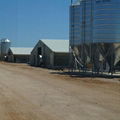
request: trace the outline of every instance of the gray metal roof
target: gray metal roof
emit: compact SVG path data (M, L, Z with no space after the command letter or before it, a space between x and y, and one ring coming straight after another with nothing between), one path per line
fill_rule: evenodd
M33 48L29 48L21 47L10 47L10 49L14 55L30 55Z
M69 40L65 40L55 39L41 39L42 42L47 46L54 52L65 52L65 53L69 52Z

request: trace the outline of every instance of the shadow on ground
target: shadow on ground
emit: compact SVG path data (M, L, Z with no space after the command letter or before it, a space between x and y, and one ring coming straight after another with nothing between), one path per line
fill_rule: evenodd
M86 72L87 73L83 72L66 72L62 71L58 71L56 72L51 72L49 73L53 74L66 75L71 77L75 77L84 78L90 77L95 78L93 77L104 78L112 79L115 78L120 78L120 75L114 74L116 75L106 74L93 74L89 72L90 73Z

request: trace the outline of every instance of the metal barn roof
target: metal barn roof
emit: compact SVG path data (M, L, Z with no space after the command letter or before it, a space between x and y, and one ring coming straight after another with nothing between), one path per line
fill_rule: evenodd
M56 39L58 40L54 39L42 39L41 41L47 46L54 52L69 52L69 40L64 40Z
M11 52L15 55L30 55L33 48L29 48L21 47L10 47Z

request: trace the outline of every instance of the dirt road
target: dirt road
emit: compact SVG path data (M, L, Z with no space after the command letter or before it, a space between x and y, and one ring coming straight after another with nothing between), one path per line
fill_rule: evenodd
M29 66L16 64L0 63L0 120L120 120L120 82L105 82L110 80L108 79L99 80L102 78L93 78L95 79L87 78L73 78L64 75L52 74L56 72L50 70L38 68L33 68Z

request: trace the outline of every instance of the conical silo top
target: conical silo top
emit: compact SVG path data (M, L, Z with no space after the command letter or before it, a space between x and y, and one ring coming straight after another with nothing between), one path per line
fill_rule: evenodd
M0 42L11 42L8 38L4 38L0 40L2 41Z
M72 6L73 5L80 5L81 2L85 0L73 0Z

